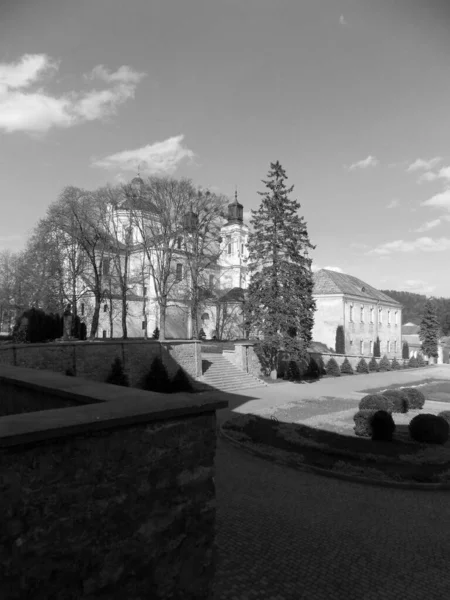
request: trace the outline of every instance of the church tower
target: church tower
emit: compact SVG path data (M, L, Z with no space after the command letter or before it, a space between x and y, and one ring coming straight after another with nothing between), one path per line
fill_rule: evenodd
M249 229L247 225L243 223L243 205L238 202L236 190L234 202L228 205L228 216L227 223L221 229L221 253L219 261L220 269L220 287L224 290L228 290L234 288L241 288L246 289L248 285L247 278L247 270L248 256L247 245Z

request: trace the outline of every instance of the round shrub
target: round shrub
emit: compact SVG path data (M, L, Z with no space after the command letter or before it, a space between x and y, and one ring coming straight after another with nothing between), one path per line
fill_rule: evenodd
M340 370L342 374L353 374L354 371L353 370L352 366L349 361L347 357L346 356L343 362L340 367Z
M442 412L438 414L438 416L445 419L449 424L450 426L450 411L442 411Z
M335 359L331 357L328 362L326 366L326 371L327 375L335 376L336 377L341 375L340 369L338 364Z
M393 408L394 404L392 399L381 394L368 394L361 399L359 405L359 410L383 410L389 412L393 412Z
M392 441L392 437L396 427L393 419L391 414L383 410L379 410L372 416L370 422L372 429L372 441Z
M387 390L383 392L384 396L392 399L393 403L393 411L391 412L398 413L407 413L409 409L409 404L408 395L402 390Z
M369 362L368 367L370 372L377 372L378 370L378 364L375 358L373 356Z
M409 425L409 432L412 439L421 443L436 444L443 444L448 441L450 427L448 422L442 417L431 414L421 414L412 419Z
M416 359L413 355L409 360L408 365L409 368L416 368L420 365L418 365L417 357Z
M389 360L385 354L381 359L378 367L380 372L389 371L391 370L391 368Z
M420 410L423 408L425 401L425 397L423 393L416 388L410 387L402 390L406 395L408 399L408 405L410 410Z
M401 369L401 366L398 360L394 357L391 363L391 369L393 370L397 370Z
M369 373L369 368L367 363L364 358L361 358L357 365L356 370L359 373Z
M379 411L375 410L359 410L353 417L355 424L354 431L357 436L370 438L372 435L372 431L371 420L374 414Z

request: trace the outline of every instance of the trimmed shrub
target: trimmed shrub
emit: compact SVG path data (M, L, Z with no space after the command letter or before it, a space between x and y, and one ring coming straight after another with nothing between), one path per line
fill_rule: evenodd
M383 392L383 396L392 399L393 403L393 411L391 412L398 413L402 413L404 414L408 412L409 408L409 400L407 394L402 390L387 390Z
M393 370L397 370L401 369L401 366L399 362L396 357L394 357L391 363L391 369Z
M392 399L388 397L381 394L368 394L361 399L359 405L359 410L383 410L389 412L393 412L394 403Z
M394 432L396 428L392 415L388 412L383 410L379 410L371 418L370 422L372 429L372 441L392 441L392 437Z
M171 393L171 385L169 376L166 368L160 357L155 357L152 363L149 371L144 378L141 385L142 390L164 393Z
M369 368L367 363L364 358L361 358L356 367L356 371L359 373L369 373Z
M376 357L372 357L368 364L369 372L377 372L378 370L378 364L375 358Z
M408 405L410 410L420 410L423 408L425 401L425 397L423 393L416 388L410 387L408 388L403 388L403 391L406 395L408 399Z
M286 374L285 378L291 381L299 381L301 377L301 375L299 367L297 362L293 360L290 360L287 367Z
M323 359L319 354L315 356L310 356L309 360L308 367L305 374L308 378L314 379L318 379L321 375L326 374Z
M355 423L354 431L357 436L372 438L372 431L371 420L374 414L379 411L372 409L367 410L360 410L355 414L353 418Z
M408 362L408 367L411 368L416 368L419 366L418 363L417 358L415 358L414 356L410 358Z
M160 331L158 327L155 327L155 328L152 335L152 339L158 340L160 335Z
M335 345L335 352L338 354L345 354L345 340L344 329L342 325L339 325L336 330Z
M82 322L80 324L80 340L86 340L87 338L87 328L86 323Z
M111 370L109 374L106 379L106 383L127 387L129 387L129 381L127 376L124 371L122 362L120 358L116 357L111 366Z
M340 367L341 374L353 374L354 372L352 366L349 361L347 357L346 356L343 362Z
M450 427L448 422L442 417L430 414L422 414L414 417L409 424L409 432L412 439L421 443L436 444L443 444L448 441Z
M381 372L390 371L391 369L390 363L388 358L385 354L381 359L379 363L379 371Z
M438 416L445 419L449 424L450 426L450 411L443 411L436 416Z
M191 383L188 377L182 368L180 367L177 371L172 381L172 392L193 392L193 388Z
M418 367L422 367L426 366L426 363L424 358L422 354L420 352L417 357L417 359Z
M332 356L327 363L326 368L325 366L327 375L330 375L336 377L340 376L341 374L339 366L335 359Z

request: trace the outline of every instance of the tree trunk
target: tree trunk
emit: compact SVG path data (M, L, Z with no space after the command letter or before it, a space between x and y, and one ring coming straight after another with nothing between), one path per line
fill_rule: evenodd
M113 337L114 320L113 319L113 302L111 294L110 296L109 316L110 330L110 339L114 338Z
M166 310L167 306L165 301L160 303L160 323L159 327L160 331L159 338L162 341L166 339L165 335L166 319Z
M127 306L126 291L122 296L122 339L126 340L127 338Z
M97 333L99 323L100 303L100 298L96 297L95 300L95 304L93 316L91 325L90 338L90 339L94 339Z

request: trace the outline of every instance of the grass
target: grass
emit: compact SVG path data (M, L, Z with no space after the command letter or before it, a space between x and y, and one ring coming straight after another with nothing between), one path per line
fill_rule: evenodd
M450 444L439 446L424 445L410 440L407 425L397 425L396 435L392 442L374 442L369 439L351 437L298 424L284 423L251 415L241 415L226 422L223 427L229 435L250 446L256 444L261 445L269 451L274 448L288 452L300 458L306 464L329 470L392 481L436 483L450 481Z

